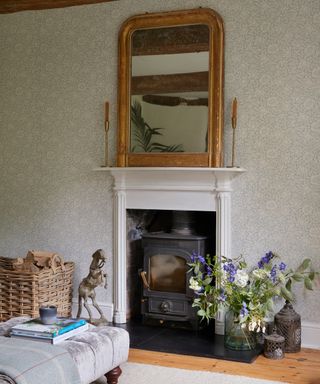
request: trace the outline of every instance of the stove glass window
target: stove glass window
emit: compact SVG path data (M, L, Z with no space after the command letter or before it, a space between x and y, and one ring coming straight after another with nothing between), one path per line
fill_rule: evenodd
M157 291L167 292L186 293L186 275L187 269L186 260L183 258L178 256L165 254L157 254L150 257L149 271L150 285L150 289Z

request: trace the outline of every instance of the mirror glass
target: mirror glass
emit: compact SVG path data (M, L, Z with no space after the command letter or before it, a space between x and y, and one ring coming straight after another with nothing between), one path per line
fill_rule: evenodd
M131 79L130 152L207 152L208 104L209 46L209 30L208 25L197 25L177 26L166 28L158 28L138 30L133 33L131 41Z
M130 166L203 167L222 167L223 117L223 23L221 17L210 8L198 8L192 10L188 10L146 14L133 16L124 22L119 33L119 67L118 118L118 143L117 166L122 167Z

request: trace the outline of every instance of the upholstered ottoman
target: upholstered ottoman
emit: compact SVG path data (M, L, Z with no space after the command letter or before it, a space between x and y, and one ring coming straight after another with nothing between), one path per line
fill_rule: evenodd
M127 331L121 328L106 326L96 327L92 326L88 330L56 345L68 351L77 368L80 378L81 384L89 384L103 376L107 378L108 384L116 384L121 373L120 365L127 361L129 348L129 335ZM15 318L0 324L0 335L7 335L13 325L26 320L26 318ZM39 342L33 342L39 344L44 344Z

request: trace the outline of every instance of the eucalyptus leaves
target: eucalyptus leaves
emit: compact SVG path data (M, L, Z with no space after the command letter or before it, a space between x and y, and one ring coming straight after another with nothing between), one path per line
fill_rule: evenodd
M288 301L293 302L292 285L296 282L303 282L306 289L312 290L315 279L320 274L312 270L311 259L305 259L296 270L289 269L276 253L270 251L264 255L254 267L248 270L247 264L241 256L234 260L222 257L220 265L216 257L202 256L194 253L190 264L193 275L190 279L190 288L194 290L196 295L192 306L199 308L198 315L208 320L214 318L221 304L234 312L240 323L246 323L253 330L261 331L263 324L263 320L268 314L273 312L273 298L281 297Z
M292 284L296 282L304 282L304 287L308 290L313 290L313 286L316 279L319 279L320 273L313 271L310 259L304 259L300 266L294 271L291 269L287 271L285 275L286 281L285 286L282 286L280 294L284 299L290 302L294 302L294 298L291 290L292 288Z

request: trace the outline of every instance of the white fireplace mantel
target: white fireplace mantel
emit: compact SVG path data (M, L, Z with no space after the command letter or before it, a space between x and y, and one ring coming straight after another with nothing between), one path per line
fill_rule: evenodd
M114 323L126 323L126 296L127 292L126 281L126 260L127 256L126 245L127 238L126 209L147 209L197 211L207 211L216 212L216 256L222 256L231 257L231 189L232 180L246 170L239 168L211 168L155 167L132 167L128 168L122 167L102 167L95 170L111 173L114 179Z

